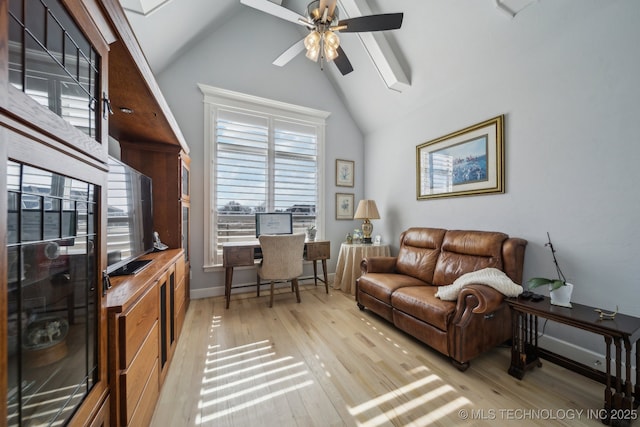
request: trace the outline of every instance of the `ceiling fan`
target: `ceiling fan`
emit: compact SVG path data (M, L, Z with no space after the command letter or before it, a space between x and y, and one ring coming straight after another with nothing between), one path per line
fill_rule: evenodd
M313 0L307 7L307 18L268 0L241 0L241 3L264 12L285 20L307 27L309 34L303 39L297 42L278 57L273 63L282 67L300 53L306 49L306 57L314 61L333 61L343 76L351 72L353 68L340 44L339 38L336 32L349 33L393 30L401 27L404 13L376 14L340 20L337 0Z

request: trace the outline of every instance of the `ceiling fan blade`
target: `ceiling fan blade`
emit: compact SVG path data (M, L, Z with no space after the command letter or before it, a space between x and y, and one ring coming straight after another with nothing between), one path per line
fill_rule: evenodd
M392 30L397 29L401 27L403 19L403 13L393 13L391 14L385 14L371 15L340 20L338 26L346 25L346 29L340 29L340 32L366 32Z
M273 64L281 67L285 65L289 62L296 56L300 53L305 50L304 39L302 39L294 44L279 56L273 63Z
M242 4L264 12L277 17L300 25L308 26L309 24L306 18L290 10L276 4L268 0L240 0Z
M350 62L341 46L337 48L338 55L333 61L341 73L342 75L346 75L353 71L353 68Z

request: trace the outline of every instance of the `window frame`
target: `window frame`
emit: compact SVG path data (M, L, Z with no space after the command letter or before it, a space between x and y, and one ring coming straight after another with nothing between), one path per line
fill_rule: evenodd
M289 120L315 126L317 130L317 193L316 222L320 239L324 235L326 215L325 190L325 142L326 120L329 116L329 112L254 96L201 84L197 84L203 94L204 112L204 216L204 269L211 268L217 268L222 266L222 256L217 254L217 243L215 231L216 212L215 199L216 177L214 166L216 161L215 154L215 132L217 112L220 108L229 109L250 114L268 115L270 124L274 119Z

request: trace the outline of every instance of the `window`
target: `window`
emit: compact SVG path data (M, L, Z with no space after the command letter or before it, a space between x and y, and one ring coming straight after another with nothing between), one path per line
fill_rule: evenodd
M205 168L208 178L205 184L205 193L208 198L205 249L205 266L221 265L222 261L222 247L223 243L255 240L255 214L261 212L292 212L294 232L303 232L306 227L314 224L321 234L324 216L323 205L323 161L325 120L329 113L200 85L204 94L205 112Z

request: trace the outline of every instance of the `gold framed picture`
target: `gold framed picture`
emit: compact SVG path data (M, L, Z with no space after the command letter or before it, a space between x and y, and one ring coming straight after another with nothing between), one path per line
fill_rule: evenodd
M447 197L473 195L493 193L504 193L504 114L416 146L416 188L418 200Z

